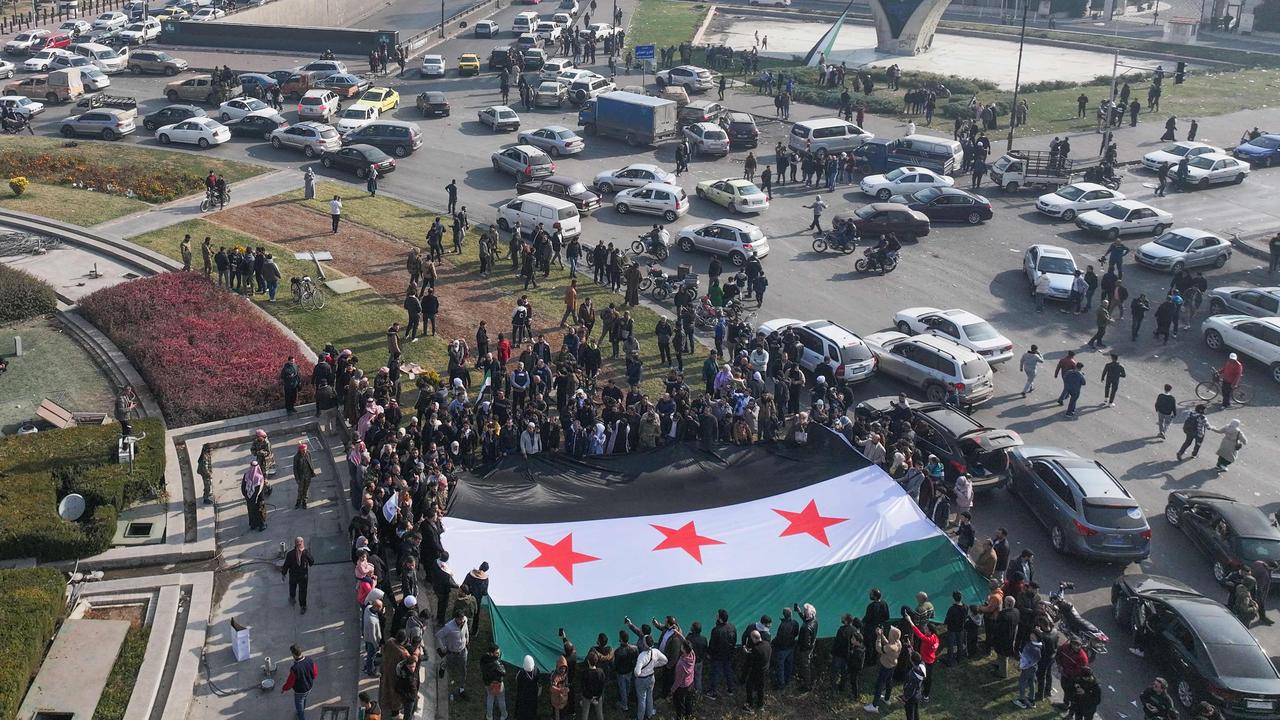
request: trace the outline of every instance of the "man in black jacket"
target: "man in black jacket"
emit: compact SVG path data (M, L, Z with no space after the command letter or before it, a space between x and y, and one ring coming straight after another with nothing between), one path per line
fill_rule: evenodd
M812 687L813 677L812 660L818 634L816 611L813 605L807 603L799 610L802 622L800 626L795 648L795 664L800 692L808 692Z
M729 694L734 693L733 658L737 643L737 629L729 619L728 610L720 609L717 614L716 624L711 633L708 651L711 659L711 673L707 695L711 698L715 699L722 679Z
M748 640L743 647L746 658L744 670L746 690L747 690L746 707L762 708L764 703L765 679L770 663L772 655L772 647L770 641L763 638L758 630L752 629L749 634Z
M459 586L452 576L446 564L449 557L448 551L441 550L438 559L428 566L432 588L437 598L437 610L436 615L437 623L443 625L447 616L449 602L453 589Z
M862 622L864 654L864 665L877 661L877 656L874 647L874 642L876 635L876 630L889 620L890 616L888 604L882 600L881 592L877 589L871 589L869 596L870 601L866 608Z
M772 647L774 674L774 688L779 690L785 688L795 671L795 654L800 625L792 618L792 610L785 607L782 611L782 616L772 642Z
M294 548L287 555L281 570L282 578L287 576L289 587L289 604L294 604L296 598L302 614L306 614L309 573L309 568L315 564L313 556L306 547L304 539L300 536L294 539Z

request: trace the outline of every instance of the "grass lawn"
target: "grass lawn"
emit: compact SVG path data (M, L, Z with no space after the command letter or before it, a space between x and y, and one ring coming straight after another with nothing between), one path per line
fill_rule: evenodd
M35 318L0 328L0 354L10 361L9 370L4 374L5 402L0 404L0 430L9 435L21 423L36 418L35 410L46 397L73 411L111 412L113 398L112 385L100 372L86 352L74 341L62 332L60 326L51 318ZM14 336L21 336L25 354L20 358L14 356Z
M60 221L88 227L132 213L146 209L148 204L133 198L69 187L32 182L25 193L20 196L14 196L6 190L0 190L0 207L15 211L30 213Z
M350 186L324 183L317 190L315 200L303 201L301 190L286 196L327 214L327 202L319 198L343 195L343 222L354 222L414 243L425 248L425 232L436 213L387 196L372 197L353 194ZM499 260L497 272L490 275L489 282L504 296L505 314L509 313L519 295L527 293L544 323L552 323L551 318L564 312L563 294L569 280L568 271L553 267L551 275L546 279L538 278L539 287L522 290L523 282L509 271L509 261ZM662 394L666 368L660 366L657 344L653 331L658 319L657 313L645 306L630 308L640 345L644 367L642 389L654 401ZM622 305L623 297L593 283L589 273L578 277L579 303L589 295L600 312L611 303ZM445 254L445 262L473 275L479 272L477 232L473 230L466 239L461 256ZM625 370L622 358L610 360L608 343L601 343L605 359L602 374L625 388ZM702 355L686 356L686 375L699 378ZM554 334L547 337L554 353L560 349L560 338ZM437 290L444 298L449 296L448 282L437 282ZM491 337L496 343L496 334L503 328L490 328ZM505 257L505 239L499 243ZM434 365L438 371L446 365ZM447 235L446 247L451 245Z
M151 173L193 173L202 178L211 170L222 174L230 184L270 171L269 167L256 164L222 159L207 155L168 150L154 149L123 143L80 139L70 142L61 138L18 136L0 137L0 155L11 152L33 153L40 152L56 155L67 154L72 155L87 165L119 167L142 164Z
M351 348L356 355L365 357L364 366L377 369L385 358L385 330L392 322L404 320L404 310L371 289L360 290L342 295L329 294L323 310L311 311L295 304L289 294L288 281L290 277L316 274L313 262L294 259L292 251L203 219L195 219L132 238L128 240L176 259L180 258L179 245L184 234L192 234L197 268L199 264L199 244L205 236L213 236L215 246L265 246L274 256L283 276L276 303L269 303L264 295L253 296L257 304L294 331L314 350L318 351L331 341L337 348ZM404 359L437 369L447 367L447 354L442 342L428 338L421 342L403 345ZM332 279L342 277L342 273L326 267L326 275Z
M151 627L145 625L130 628L125 638L93 715L94 720L122 720L133 692L137 674L144 660Z
M638 45L655 44L661 47L678 46L691 40L706 16L708 5L701 3L679 2L671 0L639 0L628 25L625 45L627 50L632 50Z

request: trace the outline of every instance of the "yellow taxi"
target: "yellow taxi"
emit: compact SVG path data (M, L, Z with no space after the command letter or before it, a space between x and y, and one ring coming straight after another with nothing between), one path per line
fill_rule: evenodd
M459 58L457 65L459 74L463 76L479 74L481 63L479 56L474 53L464 53Z
M375 107L381 112L387 112L397 107L399 102L399 96L398 92L392 89L384 87L374 87L365 91L360 97L358 102Z

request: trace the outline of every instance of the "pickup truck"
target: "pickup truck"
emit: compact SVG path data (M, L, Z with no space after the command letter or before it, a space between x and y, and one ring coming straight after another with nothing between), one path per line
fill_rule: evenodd
M587 102L579 112L578 125L583 127L587 134L610 136L624 140L629 145L652 144L676 136L678 129L677 118L677 103L671 100L623 91L606 92Z
M1057 188L1074 182L1082 177L1087 171L1100 165L1101 157L1096 157L1059 159L1044 151L1026 151L1016 150L1002 156L991 166L990 175L995 184L1008 192L1015 192L1021 187L1050 187Z
M131 97L97 94L85 96L75 105L80 111L103 108L108 108L131 111L136 115L138 104L135 98Z
M165 95L171 103L176 103L182 100L193 102L201 102L211 105L218 105L232 98L243 94L243 88L239 85L227 86L215 81L210 75L197 75L191 78L171 82L166 86Z

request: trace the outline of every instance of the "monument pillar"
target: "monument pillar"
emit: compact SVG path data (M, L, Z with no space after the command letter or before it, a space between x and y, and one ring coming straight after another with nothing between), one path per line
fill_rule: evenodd
M951 0L869 0L877 34L877 51L897 55L917 55L927 51L932 44L938 23Z

